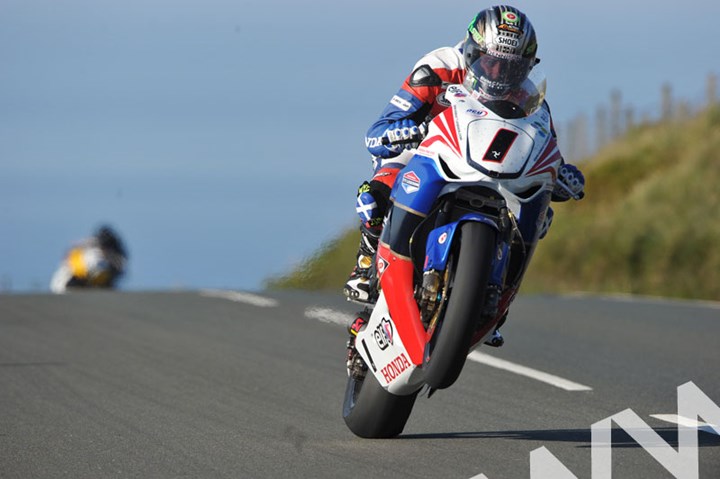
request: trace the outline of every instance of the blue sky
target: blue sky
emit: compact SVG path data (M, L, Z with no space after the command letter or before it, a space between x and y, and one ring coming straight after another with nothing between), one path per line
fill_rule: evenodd
M428 50L458 42L476 11L492 3L411 1L377 2L218 0L194 1L2 0L0 10L0 288L22 291L44 291L65 249L104 221L114 225L123 235L132 256L124 289L221 287L257 290L265 277L286 271L354 223L354 189L371 171L362 136L416 62ZM670 83L677 97L700 102L708 73L720 73L716 28L720 4L711 1L659 2L640 0L594 2L521 0L513 3L529 15L539 34L541 65L548 77L548 98L559 126L582 112L590 115L616 89L640 111L656 111L662 83Z

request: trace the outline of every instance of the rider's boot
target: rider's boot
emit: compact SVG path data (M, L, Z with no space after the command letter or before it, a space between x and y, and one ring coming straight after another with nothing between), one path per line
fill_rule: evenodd
M485 340L484 344L493 347L501 347L504 343L504 339L502 335L499 330L500 329L496 329L489 338Z
M499 329L505 322L507 318L507 311L496 327L491 336L487 338L484 342L484 344L489 346L498 348L504 345L504 339Z
M350 300L369 303L373 301L375 296L371 290L371 284L372 280L371 269L377 248L380 235L382 229L381 225L373 226L369 223L361 223L361 237L356 264L352 271L343 291L346 297Z

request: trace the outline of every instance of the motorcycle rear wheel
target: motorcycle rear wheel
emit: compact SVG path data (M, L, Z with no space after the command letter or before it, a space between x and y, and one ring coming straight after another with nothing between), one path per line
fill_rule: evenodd
M403 430L412 411L418 391L406 396L396 396L384 390L372 373L368 371L363 379L348 378L343 407L343 417L348 428L356 435L363 438L392 438L398 436Z
M484 302L485 291L488 281L493 261L496 233L490 226L477 222L466 222L460 226L461 240L459 251L455 251L450 281L452 286L441 324L427 347L423 367L425 371L425 382L434 389L448 388L457 380L464 366L471 343L473 333L478 326L478 321Z

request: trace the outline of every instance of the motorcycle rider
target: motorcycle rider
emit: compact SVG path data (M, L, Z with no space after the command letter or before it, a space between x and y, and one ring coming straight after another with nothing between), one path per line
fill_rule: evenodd
M51 291L55 293L63 293L69 288L114 288L118 280L124 275L127 261L127 253L122 241L117 233L109 225L101 225L92 236L73 245L66 254L60 266L53 276L50 286Z
M464 40L453 47L443 47L430 52L419 60L396 94L389 101L378 120L371 125L366 135L366 145L372 156L374 173L371 179L363 183L358 189L356 209L361 219L361 239L356 263L344 288L346 298L360 302L372 302L370 271L382 228L383 219L390 206L390 193L397 174L413 156L424 132L424 124L450 105L444 97L445 90L449 84L463 84L481 103L496 100L513 100L531 70L540 60L536 58L537 44L535 31L527 16L515 7L503 5L482 10L470 22ZM583 197L584 177L575 166L564 162L557 176L571 191L558 184L553 192L552 201L566 201L572 197ZM554 215L549 207L540 237L544 237Z

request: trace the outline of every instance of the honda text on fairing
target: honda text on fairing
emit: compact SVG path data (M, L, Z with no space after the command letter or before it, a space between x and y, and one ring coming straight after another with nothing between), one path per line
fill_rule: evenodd
M450 85L444 93L451 106L432 120L415 155L397 177L391 193L392 206L387 215L374 263L376 302L355 325L348 355L348 378L342 414L349 429L358 436L373 438L394 437L402 432L421 389L429 394L452 385L458 378L470 351L487 341L504 320L542 233L553 190L557 183L572 193L557 175L563 164L551 127L550 115L545 100L545 79L534 69L512 100L479 101L462 85Z

